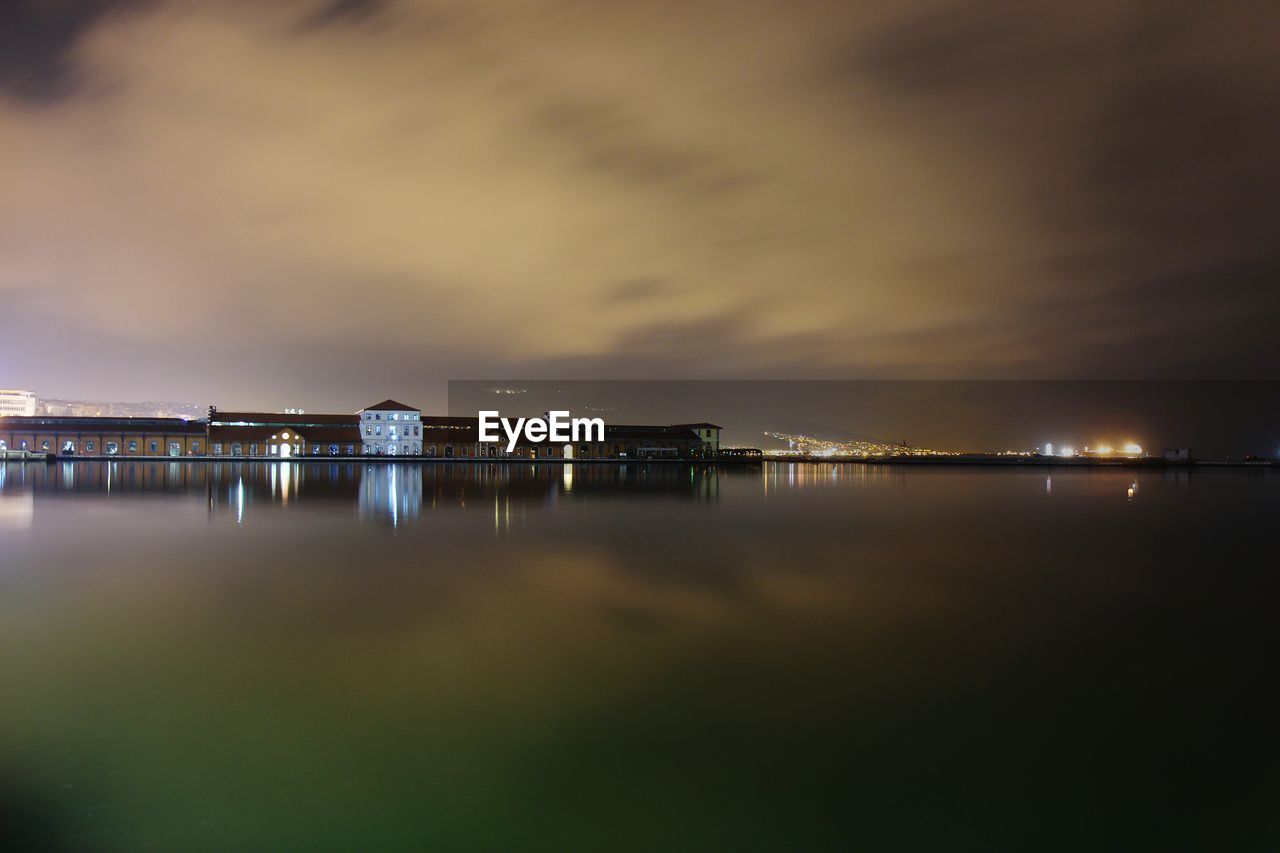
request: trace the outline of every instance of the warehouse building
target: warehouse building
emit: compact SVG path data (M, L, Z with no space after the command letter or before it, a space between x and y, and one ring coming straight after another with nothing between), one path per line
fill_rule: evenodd
M50 416L0 417L0 451L24 451L62 456L188 457L205 455L207 446L205 423L177 418L113 418Z
M52 454L61 457L196 457L285 459L294 458L377 456L449 459L685 459L714 457L718 451L720 426L706 423L670 425L605 425L604 440L569 444L521 442L509 453L505 443L480 443L478 417L423 416L421 410L388 399L352 415L227 411L210 408L207 419L189 421L177 418L107 418L56 416L0 417L0 449Z

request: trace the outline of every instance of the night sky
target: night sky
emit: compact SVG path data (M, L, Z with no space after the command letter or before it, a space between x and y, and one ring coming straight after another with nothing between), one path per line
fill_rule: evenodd
M1260 2L933 2L546 2L2 0L0 17L0 384L55 397L188 400L224 406L352 410L386 396L442 407L446 379L489 376L635 378L1275 378L1280 300L1280 4Z

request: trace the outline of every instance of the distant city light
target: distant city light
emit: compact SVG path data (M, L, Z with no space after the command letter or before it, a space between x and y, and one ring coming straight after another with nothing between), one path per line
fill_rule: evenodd
M1046 456L1050 456L1054 455L1053 444L1051 443L1046 443L1044 446L1044 452Z
M1139 456L1143 454L1143 449L1139 444L1130 442L1124 445L1124 453L1131 455Z
M1061 447L1058 455L1061 457L1073 457L1075 454L1074 448L1069 446Z
M916 446L859 439L842 441L820 438L808 435L766 431L764 437L787 443L787 450L769 450L772 455L823 458L857 457L948 456L960 455L956 451L942 450Z

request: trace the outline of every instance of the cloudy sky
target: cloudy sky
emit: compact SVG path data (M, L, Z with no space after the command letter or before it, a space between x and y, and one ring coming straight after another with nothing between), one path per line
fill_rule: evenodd
M58 397L182 399L222 405L353 409L384 396L442 402L445 379L486 377L1274 377L1280 270L1280 7L1266 2L915 0L852 2L629 2L557 0L3 0L0 12L0 384Z

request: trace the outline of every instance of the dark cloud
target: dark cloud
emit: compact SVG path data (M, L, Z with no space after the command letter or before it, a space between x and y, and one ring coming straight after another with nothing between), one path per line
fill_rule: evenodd
M923 121L958 140L987 147L1011 180L1041 243L1035 276L1022 283L1044 310L1015 318L1055 341L1095 341L1066 364L1085 373L1109 363L1121 371L1173 371L1187 375L1267 375L1280 350L1268 328L1279 311L1280 252L1273 237L1280 225L1280 162L1272 155L1280 141L1280 90L1264 82L1280 74L1274 55L1265 56L1253 32L1280 26L1280 15L1257 4L1227 4L1211 9L1193 4L1142 2L1122 6L964 1L918 7L864 40L862 51L839 51L842 74L880 81L893 98L898 115L928 113Z
M889 4L717 2L664 6L566 1L492 8L443 0L152 2L15 0L0 6L0 299L13 332L0 339L1 384L60 394L161 396L190 383L224 405L267 405L312 383L329 399L363 401L367 388L393 382L413 395L460 371L494 375L1022 377L1269 376L1280 352L1271 324L1279 314L1280 62L1274 49L1280 6L1252 3L917 0Z
M733 193L749 187L758 177L733 167L729 153L693 144L661 140L662 136L676 136L670 128L652 127L642 118L642 113L619 102L592 101L563 99L540 106L532 114L535 128L541 129L572 152L581 168L620 182L635 191L651 188L676 188L692 194L717 195Z
M642 277L622 280L603 292L601 296L602 302L608 304L625 303L655 299L673 295L679 292L671 283L659 278L646 278Z
M337 25L348 25L364 23L386 9L386 0L328 0L320 6L306 14L301 23L302 29L315 29Z
M74 92L78 83L71 53L76 40L109 12L137 8L145 4L140 0L5 0L0 5L0 90L20 99L35 103L45 103Z

